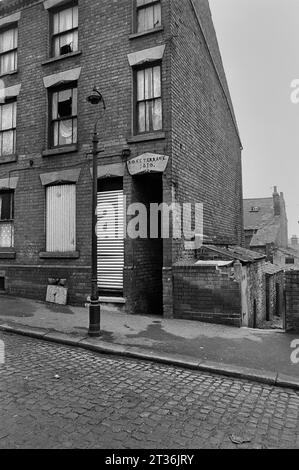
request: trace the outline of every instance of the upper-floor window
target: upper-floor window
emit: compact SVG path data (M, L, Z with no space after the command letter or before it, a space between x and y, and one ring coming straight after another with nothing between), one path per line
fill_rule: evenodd
M162 22L161 15L161 0L136 0L136 10L137 8L136 16L137 32L142 32L154 29L161 26Z
M14 195L13 191L0 191L0 248L12 248L14 245Z
M18 31L17 27L12 27L0 32L0 75L4 75L17 70L17 58L18 36Z
M56 147L68 145L77 143L77 84L65 86L50 90L50 101L51 105L50 124L51 129L50 134L50 147Z
M54 12L52 18L52 56L57 57L74 52L78 51L78 5L75 5L62 8Z
M5 102L0 105L0 156L11 155L16 154L16 120L17 104L16 99Z
M136 113L136 129L138 133L144 133L162 130L162 104L161 81L161 65L155 65L155 66L144 68L145 69L136 70Z
M292 257L288 257L285 259L285 263L288 264L295 264L295 259Z

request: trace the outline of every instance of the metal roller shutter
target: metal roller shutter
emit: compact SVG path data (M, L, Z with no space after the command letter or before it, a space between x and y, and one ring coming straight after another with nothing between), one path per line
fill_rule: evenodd
M101 291L123 291L123 285L124 251L124 220L123 197L123 190L116 190L112 191L107 191L98 193L98 284Z

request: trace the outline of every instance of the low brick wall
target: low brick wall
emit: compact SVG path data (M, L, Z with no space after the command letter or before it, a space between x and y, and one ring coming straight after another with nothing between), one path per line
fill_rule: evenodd
M178 319L185 319L196 320L209 323L223 324L240 327L241 325L241 290L239 282L230 278L230 271L226 271L223 267L220 272L215 266L199 266L187 264L183 266L174 266L173 271L174 287L173 291L174 309L174 317Z
M285 273L285 281L286 303L286 329L289 330L299 331L299 271L289 271Z
M68 288L68 303L72 305L84 305L89 294L88 287L86 280L91 278L90 269L78 268L72 268L72 274L70 275L69 267L61 268L56 266L44 268L45 267L12 267L0 268L0 277L5 277L5 289L8 294L19 296L36 300L46 300L46 293L49 278L60 279L67 279L66 287Z

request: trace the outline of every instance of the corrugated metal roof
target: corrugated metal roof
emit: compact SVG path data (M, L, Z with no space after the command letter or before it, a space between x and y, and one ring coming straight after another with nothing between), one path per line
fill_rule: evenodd
M238 260L245 263L259 261L264 259L267 257L263 254L250 250L248 250L242 247L235 246L221 247L213 245L206 245L203 247L229 259L233 259Z
M228 267L232 265L233 263L233 261L214 260L200 260L195 263L198 266L211 266L224 267Z

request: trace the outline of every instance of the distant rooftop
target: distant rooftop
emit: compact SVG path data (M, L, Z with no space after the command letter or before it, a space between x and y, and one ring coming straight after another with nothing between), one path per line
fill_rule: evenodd
M244 202L244 226L246 230L261 228L263 226L273 220L274 214L273 201L273 197L267 198L245 199Z
M247 235L253 236L249 246L256 247L261 247L270 244L276 244L280 237L283 225L287 223L284 197L283 193L278 194L277 187L274 187L274 192L272 197L266 198L258 198L244 199L243 203L244 211L244 227L245 231L253 232Z

